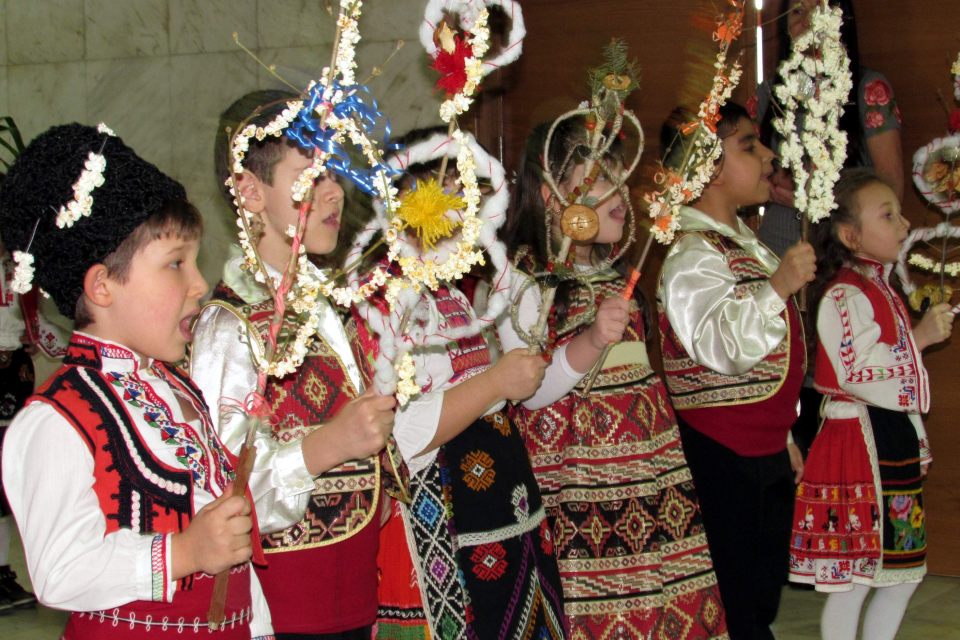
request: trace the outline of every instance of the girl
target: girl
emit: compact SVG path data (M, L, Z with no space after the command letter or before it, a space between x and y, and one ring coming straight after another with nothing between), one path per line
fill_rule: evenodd
M561 640L565 635L556 562L549 552L551 541L541 498L521 437L503 411L506 401L529 397L538 389L546 363L518 348L498 357L483 333L437 346L413 350L417 382L422 391L397 412L393 431L411 474L411 505L403 510L410 551L431 636L444 640L518 640L529 638ZM405 620L416 619L409 592L410 570L404 567L403 548L386 541L384 546L395 552L392 558L381 555L381 616L378 638L423 637L422 629L403 629ZM440 316L438 330L442 335L470 323L477 317L467 298L450 283L442 283L432 294ZM430 179L435 179L439 161L406 167L408 175L398 184L401 199ZM456 163L451 161L443 187L456 188ZM408 146L425 136L415 131L397 141ZM365 319L375 333L390 330L367 315ZM398 529L395 517L384 531L384 538ZM371 301L387 314L386 301L376 296ZM443 131L441 144L452 143ZM418 242L416 236L408 236L407 242Z
M913 331L903 304L889 283L889 276L909 228L893 190L873 172L858 169L844 175L834 188L838 207L829 218L812 227L818 270L811 292L820 303L817 313L818 354L815 378L816 389L826 396L823 425L810 450L804 478L797 491L789 578L830 593L823 611L821 627L824 640L855 640L861 606L872 587L878 587L866 614L863 637L875 640L893 640L910 598L925 573L926 544L921 479L932 461L920 415L930 409L928 378L921 359L921 350L949 338L953 319L947 303L932 308Z
M525 438L553 531L553 552L558 558L571 637L587 638L639 638L669 636L671 625L681 619L691 627L682 637L727 638L724 616L695 491L663 384L650 367L646 351L648 306L638 288L629 302L620 297L626 284L621 270L593 267L613 252L621 239L628 209L619 192L594 206L599 216L599 232L594 241L575 244L571 254L572 265L594 288L569 280L560 285L551 315L552 359L539 392L515 407L511 416ZM544 182L541 157L549 123L534 129L527 142L503 236L515 268L511 285L515 320L507 315L497 322L503 349L526 348L513 322L526 332L536 323L543 292L530 275L547 269L546 223L553 225L552 238L561 238L559 221L562 208ZM579 185L583 176L587 134L583 120L565 120L556 128L549 151L551 167L559 168L571 157L558 181L564 194ZM590 393L583 395L584 379L609 343L616 343ZM605 171L619 177L624 163L619 147L605 162ZM613 183L601 171L590 194L603 195Z

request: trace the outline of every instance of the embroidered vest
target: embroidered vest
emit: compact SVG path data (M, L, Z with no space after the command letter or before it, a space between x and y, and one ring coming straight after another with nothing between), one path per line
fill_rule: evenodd
M189 425L174 422L169 407L134 373L103 371L103 357L125 357L133 355L115 346L97 343L82 336L73 336L61 367L28 402L48 403L73 426L88 447L94 461L94 490L106 520L106 534L122 529L143 533L169 534L183 532L193 518L193 487L215 484L221 491L232 478L237 459L223 447L214 433L201 393L182 371L157 361L152 371L191 403L205 424L210 457L191 442L200 437ZM207 630L206 616L213 592L213 578L200 573L180 579L171 603L166 573L166 546L162 535L155 536L153 548L153 601L135 601L105 612L75 612L69 620L63 638L140 638L152 634ZM232 569L226 604L226 623L217 631L216 638L250 638L249 624L252 613L249 562ZM140 436L135 424L146 421L162 431L165 440L181 442L177 455L186 466L173 467L158 459ZM264 563L263 555L255 545L254 561Z
M903 363L892 369L877 367L866 368L857 372L856 382L868 382L872 379L883 379L891 377L902 378L919 375L908 342L911 329L909 317L901 300L883 279L881 274L869 279L856 270L842 268L830 286L845 284L856 287L866 295L873 309L875 322L880 326L881 334L878 342L892 347L894 352L898 353L897 359ZM837 374L822 344L819 340L817 345L818 355L815 368L815 387L820 392L838 399L857 400L839 387ZM838 304L845 335L849 335L850 323L844 295L831 298L829 292L820 304ZM842 362L852 365L856 357L851 340L845 340L840 345ZM902 398L906 403L909 398Z
M407 485L406 470L392 437L383 455L345 463L316 477L314 490L303 519L291 528L262 536L263 549L268 553L300 550L326 546L352 537L373 521L378 511L381 481L393 491ZM358 391L354 386L340 357L321 336L317 336L310 346L303 363L296 372L281 379L269 378L264 396L276 420L272 427L273 437L283 443L301 439L314 429L334 418L343 406L358 396ZM222 281L215 290L210 302L234 313L246 326L248 338L265 345L274 306L271 299L250 306ZM349 321L345 328L365 385L370 383L370 371L355 323ZM286 321L280 332L280 343L297 329Z
M753 369L741 375L726 375L703 366L692 359L672 329L662 304L658 299L658 316L665 377L673 406L676 410L735 405L757 402L770 398L778 392L786 379L790 362L790 339L785 339ZM734 290L735 296L740 299L753 295L764 285L771 275L763 263L730 238L711 229L679 234L677 240L688 233L698 234L721 254L737 280ZM800 317L786 309L781 314L787 324L789 337L791 316ZM793 299L787 301L788 306L794 304Z

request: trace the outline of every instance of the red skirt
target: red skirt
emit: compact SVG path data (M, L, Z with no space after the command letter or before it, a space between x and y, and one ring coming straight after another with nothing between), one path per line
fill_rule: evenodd
M378 597L379 603L376 629L374 635L375 640L430 640L430 634L422 603L416 572L407 544L406 530L399 501L393 500L391 519L380 531L380 546L378 556Z
M792 539L790 577L792 581L815 584L827 591L832 586L844 589L857 578L872 580L882 552L876 481L859 419L826 419L809 452L802 482L798 486Z

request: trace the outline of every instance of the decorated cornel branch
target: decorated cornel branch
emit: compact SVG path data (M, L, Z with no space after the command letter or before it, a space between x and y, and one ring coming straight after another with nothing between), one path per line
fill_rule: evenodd
M900 252L897 269L904 291L908 296L912 308L919 311L949 301L953 290L945 281L947 276L954 278L960 275L960 261L948 262L948 256L954 249L949 249L949 241L960 237L960 227L951 225L951 216L960 209L960 107L948 111L948 135L936 138L915 153L913 167L913 180L919 192L933 208L944 216L944 221L932 228L915 229L910 232ZM908 265L927 272L939 274L939 285L929 284L919 287L911 280ZM960 53L952 68L955 100L960 104ZM923 243L938 251L938 259L933 259L921 253L911 253L916 243ZM950 311L955 315L960 311L960 304ZM934 241L939 242L939 247L934 246Z
M681 128L688 138L674 142L685 145L682 161L676 169L670 170L661 163L661 169L654 178L660 189L645 195L651 221L650 233L622 295L626 300L631 297L654 240L670 245L679 226L679 207L697 199L714 174L721 151L721 142L717 134L717 123L720 119L719 110L727 101L738 83L742 72L738 61L728 62L729 49L742 31L744 0L729 0L734 11L718 16L713 38L719 45L717 57L713 64L715 71L711 89L700 105L696 119L684 124ZM613 345L606 347L587 378L583 393L589 393Z
M534 353L552 354L556 334L549 326L557 288L563 280L576 279L592 291L590 276L609 267L617 257L624 255L633 238L635 227L635 217L625 182L638 166L643 146L643 133L639 120L632 111L625 109L624 102L631 92L638 88L636 63L628 60L625 43L615 40L604 50L605 63L590 73L591 100L560 116L549 129L541 156L543 175L554 199L566 205L560 216L560 227L563 235L558 245L552 240L553 230L551 217L546 217L545 228L549 258L545 272L536 273L521 288L516 297L519 302L533 282L542 282L545 286L537 323L527 332L518 322L518 302L512 307L513 327ZM569 258L572 243L592 241L599 231L599 217L594 207L619 192L628 208L629 226L626 243L590 270L576 270ZM572 159L572 152L558 168L550 165L551 140L559 124L571 118L585 118L587 131L587 152L581 183L567 194L561 193L556 176L564 175ZM604 159L617 137L626 137L625 123L632 125L638 136L636 152L628 167L608 166ZM606 174L613 186L598 197L590 195L591 189L602 173ZM582 322L593 321L589 314Z

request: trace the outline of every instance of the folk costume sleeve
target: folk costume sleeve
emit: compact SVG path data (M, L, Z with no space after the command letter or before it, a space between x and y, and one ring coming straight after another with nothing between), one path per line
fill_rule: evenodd
M587 372L576 372L569 363L566 356L567 343L558 348L554 354L553 361L546 369L543 382L535 394L521 403L527 410L535 410L547 407L570 393ZM520 326L528 332L537 322L539 318L541 295L539 287L532 285L527 288L519 302L517 309L517 318ZM503 313L497 323L497 330L504 353L514 349L528 347L515 330L510 313ZM516 301L524 282L528 281L527 276L514 270L511 274L511 300Z
M245 328L237 316L222 307L210 306L203 311L195 327L191 364L191 377L201 389L211 410L211 418L224 445L237 456L247 435L242 412L225 407L224 400L231 399L241 404L257 387L257 376L247 343ZM255 441L257 452L255 467L250 477L249 487L254 498L260 531L264 534L280 531L301 521L314 487L314 478L306 468L300 439L280 444L265 427L256 434Z
M172 580L171 535L139 534L125 528L106 534L106 521L94 490L94 462L89 448L75 429L49 405L37 402L24 409L8 430L4 446L3 485L18 520L33 586L40 601L50 607L81 612L111 609L137 600L173 602L177 582Z
M787 337L787 326L781 315L786 305L768 281L754 294L742 292L735 276L721 253L700 236L693 233L681 237L671 250L663 266L661 300L671 325L685 349L698 364L727 375L740 375L752 369Z
M818 357L828 357L836 376L839 390L865 403L890 410L909 413L920 443L922 461L926 463L932 460L927 437L920 415L930 410L929 378L909 327L904 324L903 338L892 343L887 339L881 339L882 327L876 320L874 307L867 295L858 287L847 284L838 284L827 291L819 307L817 328L820 343ZM830 389L820 389L829 393Z

